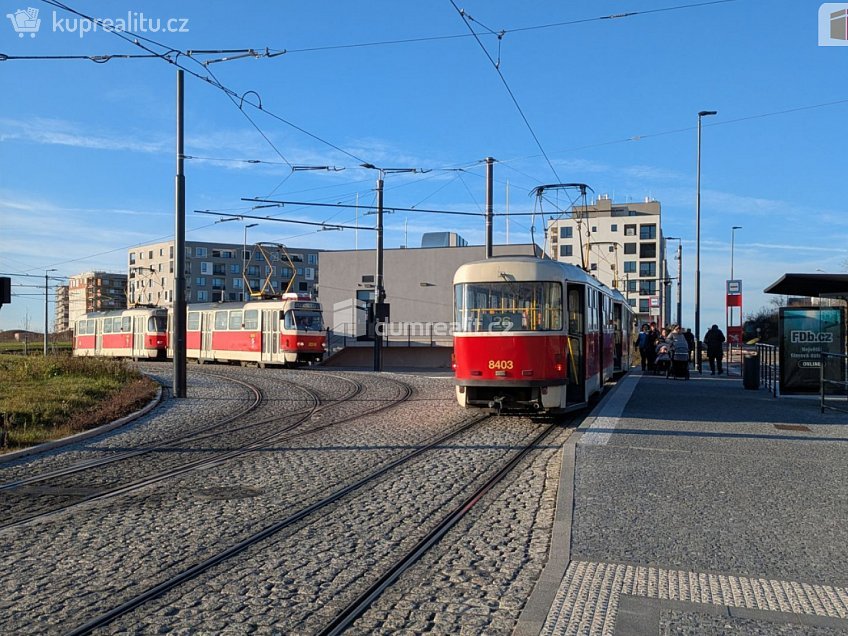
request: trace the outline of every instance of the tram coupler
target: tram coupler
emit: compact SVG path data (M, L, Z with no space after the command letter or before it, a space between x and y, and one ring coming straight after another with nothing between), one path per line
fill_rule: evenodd
M488 407L494 409L499 416L503 408L504 397L496 397L488 403Z

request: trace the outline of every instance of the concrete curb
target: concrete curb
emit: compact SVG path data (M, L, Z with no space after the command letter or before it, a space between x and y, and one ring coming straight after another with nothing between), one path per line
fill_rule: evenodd
M536 636L541 633L562 581L570 562L571 533L574 503L574 488L576 461L576 448L586 429L603 409L622 385L617 383L587 415L579 427L573 431L563 445L562 463L550 549L547 562L529 598L522 611L513 633L514 636Z
M39 445L0 455L0 464L8 462L28 456L45 452L81 441L110 431L127 424L145 415L151 411L163 401L164 394L163 387L160 385L155 396L147 405L125 417L86 431L64 438L43 443Z

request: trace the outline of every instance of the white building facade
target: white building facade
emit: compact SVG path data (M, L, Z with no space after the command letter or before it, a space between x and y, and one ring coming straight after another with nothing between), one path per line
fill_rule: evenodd
M574 206L568 216L550 221L546 229L546 250L554 259L583 267L604 284L619 289L626 297L636 313L639 323L654 321L659 325L666 325L674 319L671 309L671 282L667 267L661 221L661 204L651 199L641 203L615 203L603 194L593 205Z

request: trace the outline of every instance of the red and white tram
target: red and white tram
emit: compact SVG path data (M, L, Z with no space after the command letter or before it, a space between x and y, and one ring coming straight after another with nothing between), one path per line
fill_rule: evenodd
M308 297L290 293L279 299L232 303L212 303L188 306L186 342L187 358L203 362L209 361L255 363L259 365L295 365L321 361L326 350L326 337L320 303Z
M291 293L277 299L247 302L194 304L187 306L186 337L187 358L202 362L226 362L255 363L260 366L273 365L297 365L321 361L326 351L326 336L320 304L310 297ZM88 314L76 323L74 355L164 359L173 357L173 351L168 334L171 327L171 312L165 308L135 308Z
M465 264L454 275L455 303L454 367L457 399L462 406L504 409L528 409L554 413L582 407L615 373L628 370L633 311L622 295L607 287L576 266L532 257L515 256L494 258Z
M89 313L75 323L73 354L77 356L100 356L123 357L137 359L165 359L168 343L168 311L164 308L135 308L131 309Z

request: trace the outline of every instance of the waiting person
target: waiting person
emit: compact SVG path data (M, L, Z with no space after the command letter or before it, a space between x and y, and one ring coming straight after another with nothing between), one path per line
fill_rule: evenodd
M676 357L685 353L687 360L689 351L688 340L678 324L672 328L671 333L667 338L667 340L671 346Z
M647 369L648 357L648 334L649 328L647 323L643 323L640 332L637 337L636 342L636 346L639 350L641 361L641 368L644 373Z
M649 372L654 372L656 357L656 348L659 337L656 327L656 323L651 322L649 326L647 341L647 368Z
M691 331L691 329L687 328L684 334L685 339L688 346L689 357L690 359L690 364L695 364L695 340L694 336Z
M722 366L723 352L723 344L725 341L725 337L722 331L714 324L704 337L704 342L706 345L708 358L711 370L711 375L716 375L716 365L720 376L723 372Z

